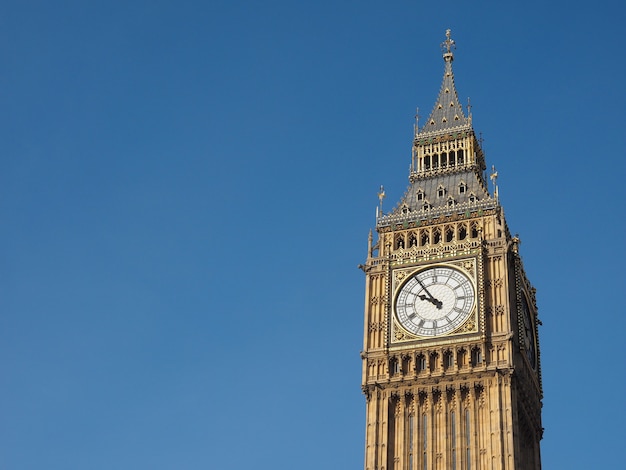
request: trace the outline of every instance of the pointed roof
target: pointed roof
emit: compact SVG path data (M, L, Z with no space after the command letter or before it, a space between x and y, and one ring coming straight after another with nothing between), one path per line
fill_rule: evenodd
M484 159L480 145L473 130L471 114L465 115L457 95L452 68L454 42L450 37L450 30L446 30L446 39L442 45L445 65L442 84L437 100L428 120L416 134L413 144L413 160L409 177L410 185L397 206L388 213L382 213L382 204L377 215L377 227L401 225L407 227L410 222L419 224L423 221L433 220L442 216L467 218L474 213L497 208L499 204L496 190L494 197L490 193L483 172L485 168ZM442 164L425 167L416 163L417 158L448 154L448 150L454 157ZM446 147L447 143L462 139L473 139L471 147ZM430 148L432 142L442 143L443 147L439 149ZM383 197L385 193L381 190L378 197ZM472 155L460 152L467 152L473 150Z
M446 32L446 39L442 44L443 56L445 63L444 73L440 92L434 107L427 121L419 131L419 133L438 133L464 127L466 128L471 127L471 117L466 117L459 101L454 81L454 76L452 68L452 63L454 56L452 51L455 47L455 43L450 36L449 28Z

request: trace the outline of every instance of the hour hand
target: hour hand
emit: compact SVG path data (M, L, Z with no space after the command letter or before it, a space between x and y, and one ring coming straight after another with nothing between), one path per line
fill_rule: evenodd
M434 305L439 309L443 308L442 307L442 302L438 300L431 296L429 297L425 295L421 295L421 294L417 296L422 300L424 300L428 301Z

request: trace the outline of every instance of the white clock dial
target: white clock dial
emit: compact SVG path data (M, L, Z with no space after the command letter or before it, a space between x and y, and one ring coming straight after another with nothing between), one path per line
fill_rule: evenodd
M408 331L418 336L432 337L447 334L455 330L464 323L471 314L475 301L475 290L470 278L458 270L447 266L427 268L410 277L402 286L396 298L395 305L395 314L401 325Z

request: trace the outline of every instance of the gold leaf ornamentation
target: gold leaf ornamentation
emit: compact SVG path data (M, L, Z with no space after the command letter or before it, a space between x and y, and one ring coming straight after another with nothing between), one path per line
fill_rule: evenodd
M475 319L471 318L457 331L460 333L471 332L475 331L476 327Z

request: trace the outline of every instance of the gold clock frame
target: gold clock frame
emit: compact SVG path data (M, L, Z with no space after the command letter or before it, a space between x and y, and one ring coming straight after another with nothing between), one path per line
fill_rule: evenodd
M388 310L390 328L389 333L389 344L394 345L417 341L439 341L443 338L451 338L463 335L479 333L485 322L480 320L485 315L481 315L483 302L483 291L478 287L482 285L482 270L479 265L481 258L477 256L468 257L416 264L411 266L392 268L390 275L390 292ZM451 332L435 336L418 336L406 330L398 320L395 310L396 299L402 287L407 280L417 273L427 269L445 267L459 270L469 278L473 285L475 296L475 302L469 317L457 328Z

